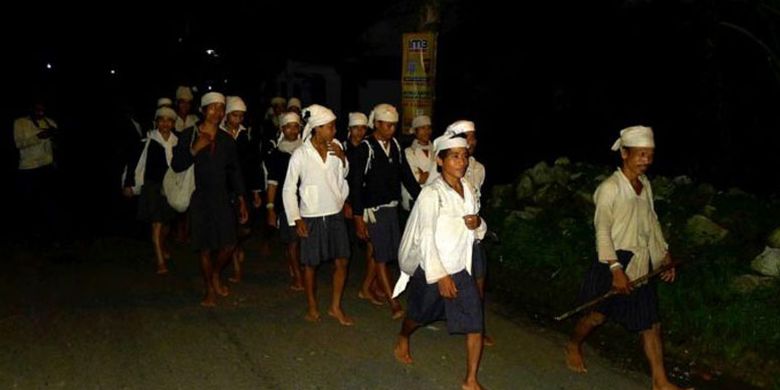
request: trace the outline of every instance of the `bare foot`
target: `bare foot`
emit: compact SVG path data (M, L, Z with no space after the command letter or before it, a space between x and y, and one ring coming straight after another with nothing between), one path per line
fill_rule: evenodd
M319 312L315 311L311 312L312 311L308 311L304 317L305 320L309 322L319 322L321 319Z
M167 268L163 267L161 269L159 266L156 272L157 275L165 275L169 272Z
M328 310L328 315L338 320L341 325L346 326L350 326L354 325L354 321L349 317L340 309L335 310L331 308L331 309Z
M409 365L413 363L413 360L410 354L409 347L408 338L399 337L394 348L393 354L396 360L403 364Z
M587 369L585 366L582 355L581 347L578 345L570 343L567 343L564 351L566 359L566 364L569 369L575 372L580 373L586 373Z
M462 390L485 390L475 379L474 381L464 382L462 386Z
M401 305L396 303L396 308L395 306L392 310L392 319L394 320L398 320L404 317L405 313L404 309L400 306Z
M214 289L216 294L220 296L225 297L229 296L229 290L227 286L224 286L219 283L214 283Z
M215 307L216 305L216 299L213 293L207 293L203 300L201 301L200 305L203 307Z
M358 298L361 299L370 301L373 305L378 306L383 306L384 302L377 300L372 293L364 293L363 291L359 291L358 294Z
M483 345L486 346L494 346L495 344L495 343L494 339L490 336L486 334L484 335L483 336Z
M302 284L296 283L294 283L289 286L290 290L298 292L303 291L304 291L304 287Z
M241 282L241 275L235 275L232 277L228 278L228 279L231 283L235 283L237 284Z

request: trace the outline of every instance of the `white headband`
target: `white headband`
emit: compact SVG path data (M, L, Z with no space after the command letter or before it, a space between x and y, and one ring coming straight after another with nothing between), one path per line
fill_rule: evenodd
M202 96L201 103L200 107L203 108L211 104L218 103L225 104L225 96L218 92L209 92Z
M411 127L413 129L424 126L428 126L432 125L432 122L430 117L426 115L421 115L416 117L415 117L412 122Z
M157 107L159 108L165 106L172 106L173 104L172 100L166 97L162 97L164 98L159 98L157 101Z
M624 147L647 147L654 148L655 146L652 128L643 126L631 126L620 131L620 138L618 138L612 146L612 151L617 151Z
M301 102L298 98L292 97L287 104L287 108L293 107L294 106L300 108L298 109L302 108L302 106Z
M309 137L313 128L324 125L333 121L336 119L335 114L329 109L320 105L314 104L303 110L303 117L306 123L301 137L305 140Z
M184 86L179 86L176 91L176 99L179 100L184 100L191 101L195 98L190 87Z
M282 114L280 118L280 125L278 126L282 127L290 123L294 122L300 124L301 122L300 116L297 113L293 112L288 112L283 114Z
M166 107L161 107L156 110L155 115L155 119L162 117L167 118L169 118L175 120L177 119L177 114L172 108Z
M374 128L374 121L376 120L394 123L397 123L399 116L396 108L391 105L382 103L376 106L371 112L369 116L368 123L368 127Z
M465 138L459 137L453 137L452 135L445 133L445 134L435 139L433 143L434 155L437 155L440 151L449 149L462 147L463 148L468 148L468 144Z
M247 107L244 101L240 97L236 96L227 96L226 99L226 115L234 111L240 111L245 112L247 111Z
M475 132L475 123L467 120L459 120L449 125L445 131L445 134L455 135L460 134L464 134L468 132Z
M349 120L348 127L359 126L364 126L368 125L368 120L365 114L364 114L360 112L351 112L353 113L349 113Z

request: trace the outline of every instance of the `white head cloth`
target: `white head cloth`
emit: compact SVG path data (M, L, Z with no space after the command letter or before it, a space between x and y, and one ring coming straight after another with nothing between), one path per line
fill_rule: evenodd
M190 87L184 86L179 86L176 91L176 99L179 100L185 100L190 101L194 100L194 96L192 91Z
M226 99L226 115L234 111L240 111L245 112L247 111L247 107L244 101L240 97L236 96L227 96Z
M303 119L307 122L302 133L302 139L305 140L310 136L313 128L324 125L333 121L336 119L335 114L329 109L320 105L314 104L309 106L302 111Z
M157 108L159 108L165 106L171 106L173 105L173 101L170 98L164 97L157 99Z
M211 104L218 103L225 104L226 101L225 96L218 92L210 92L203 95L201 99L201 103L200 107L203 108Z
M277 105L285 105L286 103L286 99L282 97L277 96L277 97L272 98L270 102L272 106Z
M461 147L468 148L468 144L465 138L459 137L454 137L450 134L446 133L436 138L433 143L434 155L438 155L439 152L443 150Z
M177 114L172 108L166 107L161 107L156 110L155 115L155 119L162 117L167 118L169 118L175 121L176 120L178 115Z
M419 127L432 125L432 122L430 117L426 115L419 115L413 119L411 126L412 129L415 129Z
M389 104L382 103L374 107L369 116L368 121L368 126L373 129L375 120L396 123L398 122L399 115L395 107Z
M616 140L611 149L614 151L618 151L623 147L647 147L654 148L655 146L652 128L643 126L631 126L620 131L620 138Z
M293 97L287 102L287 108L293 107L294 106L299 108L300 110L302 107L302 105L300 99Z
M445 134L456 135L460 134L464 134L468 132L475 132L475 123L467 120L459 120L449 125L445 131Z
M364 126L368 125L368 120L365 114L364 114L360 112L351 112L353 113L349 113L349 120L348 127L359 126Z
M280 118L280 127L282 127L288 124L293 122L301 124L301 120L300 117L297 113L293 112L288 112L283 114L282 114Z

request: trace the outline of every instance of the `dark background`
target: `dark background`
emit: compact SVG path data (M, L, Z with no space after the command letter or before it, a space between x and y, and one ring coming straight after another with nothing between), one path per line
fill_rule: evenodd
M488 184L508 182L535 162L567 156L574 160L613 164L616 157L608 150L621 128L639 123L655 128L657 149L654 173L689 176L725 188L736 186L758 194L778 192L780 108L777 27L780 17L773 1L533 1L511 4L487 1L439 1L440 23L433 26L439 31L435 132L440 132L454 119L469 118L477 123L480 145L476 156L487 165ZM17 158L12 136L12 119L25 114L34 95L46 97L50 114L68 134L63 142L61 166L63 182L57 195L68 205L71 222L87 231L107 232L116 224L121 165L117 157L122 145L121 124L122 113L132 110L144 126L159 96L172 96L178 84L188 84L244 96L254 114L261 116L269 98L279 93L272 81L290 60L334 66L344 79L341 119L356 106L355 88L374 78L399 78L400 69L400 33L416 31L422 1L378 2L253 4L229 3L175 5L109 4L81 8L70 4L27 4L6 16L2 29L4 40L2 124L2 174L6 183L14 183ZM218 59L204 54L207 47L218 51ZM381 26L393 35L372 34Z

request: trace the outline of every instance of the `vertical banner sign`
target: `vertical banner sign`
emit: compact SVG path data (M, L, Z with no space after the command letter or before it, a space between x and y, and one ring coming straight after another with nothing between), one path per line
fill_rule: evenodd
M411 130L411 123L414 117L421 115L428 115L432 117L433 102L435 98L436 41L436 34L431 32L403 34L402 75L401 81L402 87L402 129L404 134L409 134Z

